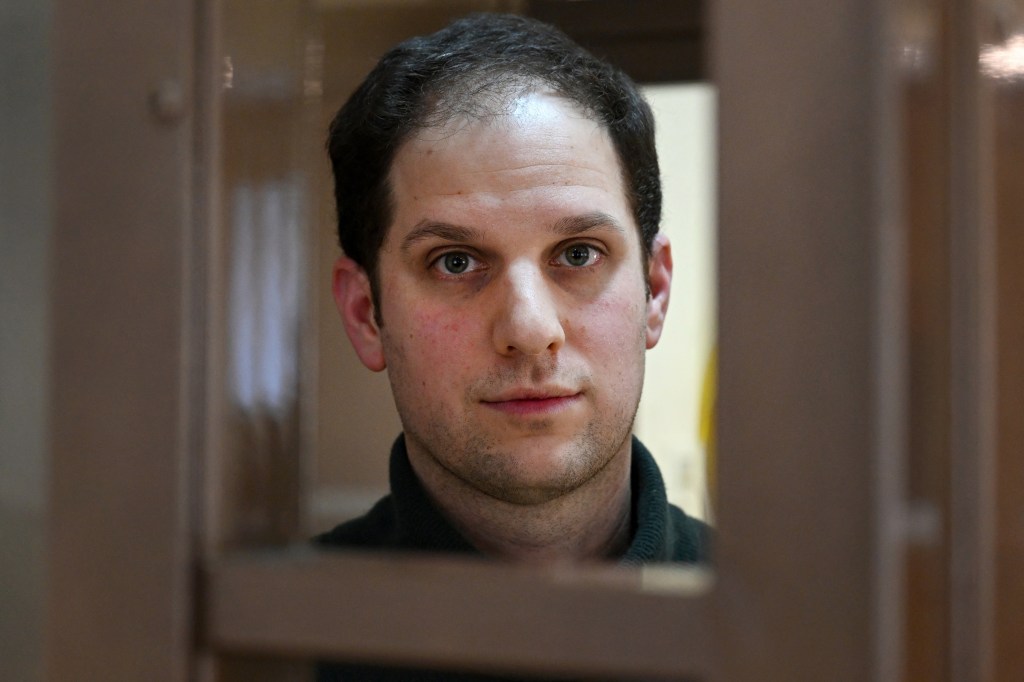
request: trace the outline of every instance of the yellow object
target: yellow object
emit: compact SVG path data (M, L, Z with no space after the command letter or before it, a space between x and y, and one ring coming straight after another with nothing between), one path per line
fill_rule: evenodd
M717 343L712 348L706 365L701 395L699 433L705 452L705 473L709 511L715 510L717 486L716 481L717 470L716 463L716 413L717 391Z

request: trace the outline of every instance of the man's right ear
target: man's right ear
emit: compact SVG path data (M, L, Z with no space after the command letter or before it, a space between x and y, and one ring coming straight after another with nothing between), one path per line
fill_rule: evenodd
M333 270L333 292L335 303L355 352L366 367L375 372L385 369L386 365L383 350L380 330L375 318L374 303L369 279L364 269L350 258L342 256L335 263Z

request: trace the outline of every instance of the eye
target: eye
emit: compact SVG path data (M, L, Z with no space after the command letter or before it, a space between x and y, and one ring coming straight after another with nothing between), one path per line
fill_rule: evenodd
M559 256L558 259L559 264L566 265L573 267L582 267L594 264L600 257L600 252L593 246L583 243L579 243L568 246Z
M443 254L435 260L432 266L443 274L450 275L459 275L477 269L479 264L474 257L464 252L453 251Z

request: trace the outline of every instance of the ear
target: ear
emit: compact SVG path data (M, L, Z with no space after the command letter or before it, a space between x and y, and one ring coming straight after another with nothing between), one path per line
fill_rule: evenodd
M333 270L333 293L336 305L348 336L358 357L367 368L376 372L383 370L386 366L383 350L380 331L374 316L374 305L369 279L363 268L350 258L342 256L335 263Z
M655 237L651 254L649 258L649 295L647 303L646 342L647 349L653 348L659 341L663 328L668 307L673 267L670 242L665 234L659 233Z

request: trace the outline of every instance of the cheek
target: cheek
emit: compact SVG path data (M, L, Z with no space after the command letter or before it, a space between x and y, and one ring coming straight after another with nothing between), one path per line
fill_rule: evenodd
M447 310L435 310L428 308L421 308L414 312L402 343L407 349L407 355L412 352L428 370L432 367L462 366L462 360L476 343L472 323L466 315Z
M645 321L646 306L638 303L634 297L624 297L603 301L596 305L582 318L577 326L582 342L592 354L613 358L615 366L623 365L643 349L645 342Z
M579 330L579 345L588 365L595 384L604 387L599 393L604 400L617 404L621 401L628 401L639 395L644 373L646 339L644 321L645 305L640 305L631 297L608 302L594 309Z

